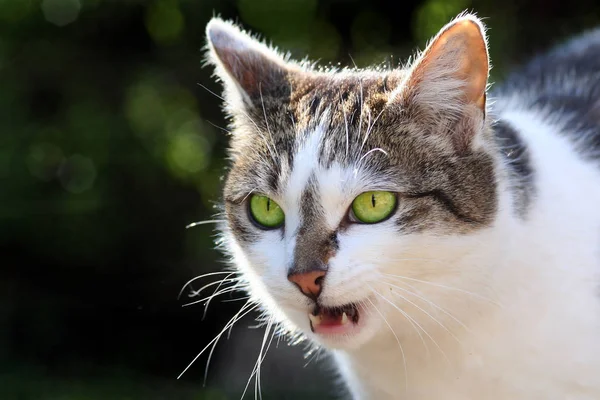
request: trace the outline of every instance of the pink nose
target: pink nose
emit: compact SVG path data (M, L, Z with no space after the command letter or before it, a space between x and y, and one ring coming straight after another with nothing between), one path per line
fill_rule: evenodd
M318 297L322 289L322 283L326 273L325 271L317 270L307 272L303 273L297 273L288 275L288 280L293 283L297 285L302 293L308 297L315 299Z

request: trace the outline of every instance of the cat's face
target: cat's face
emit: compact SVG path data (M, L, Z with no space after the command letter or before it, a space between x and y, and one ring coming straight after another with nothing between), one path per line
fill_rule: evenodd
M308 66L289 62L226 22L213 19L207 29L211 59L225 87L225 106L232 119L231 154L232 166L226 181L224 196L227 223L224 232L229 251L249 284L250 292L277 320L329 347L356 347L372 338L379 330L392 328L397 335L411 334L414 324L433 324L422 316L403 318L404 313L418 313L418 304L435 311L428 303L447 305L448 292L437 290L426 282L467 290L479 281L475 265L458 269L459 261L470 257L493 222L497 211L497 190L495 164L485 118L485 94L488 70L487 49L480 22L472 17L463 17L444 28L410 69L382 71L316 71Z

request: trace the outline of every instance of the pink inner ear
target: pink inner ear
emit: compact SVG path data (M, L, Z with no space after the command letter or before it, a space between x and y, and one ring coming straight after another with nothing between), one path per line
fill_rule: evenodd
M212 20L207 27L207 36L212 46L212 57L222 66L229 77L233 79L244 92L251 97L259 96L261 91L267 94L271 87L281 84L288 68L284 60L277 54L266 46L247 35L231 24L218 20Z
M485 108L485 92L487 84L489 65L486 42L481 27L471 19L457 21L442 31L425 52L424 56L417 68L415 76L418 81L432 75L440 75L440 70L447 69L448 75L465 82L463 90L465 101L470 104L474 104L481 108ZM432 70L437 70L435 74L431 74Z
M261 55L255 55L251 50L228 47L223 48L215 47L215 51L224 67L228 73L248 95L252 96L258 94L260 81L264 86L270 74L274 74L277 69L276 64L268 60L260 60Z

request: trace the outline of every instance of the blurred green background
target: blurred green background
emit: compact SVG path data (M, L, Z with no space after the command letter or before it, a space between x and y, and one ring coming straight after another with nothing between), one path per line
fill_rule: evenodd
M214 232L210 224L185 230L187 223L212 218L225 171L223 121L219 100L199 84L219 93L208 68L202 68L205 24L213 14L235 20L301 59L306 55L326 63L363 66L384 61L396 66L461 10L469 9L488 19L494 80L500 80L510 67L528 55L570 35L600 24L600 3L596 1L528 0L426 0L422 1L296 0L0 0L0 399L239 399L256 359L262 338L261 329L248 329L252 318L240 322L229 340L223 340L214 353L206 387L202 386L206 357L201 357L180 381L176 377L240 307L241 302L213 302L204 320L202 306L181 307L188 299L177 300L178 292L191 277L222 268L221 256L214 248ZM323 362L306 363L301 350L281 344L269 351L262 374L265 399L334 398L336 391ZM253 383L247 398L254 398Z

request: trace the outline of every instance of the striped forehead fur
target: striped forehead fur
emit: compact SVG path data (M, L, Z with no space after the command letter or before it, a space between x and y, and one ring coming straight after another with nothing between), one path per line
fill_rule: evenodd
M310 174L322 174L330 168L344 168L369 178L373 183L412 199L404 203L406 214L398 213L399 229L409 231L433 228L448 232L466 232L474 228L488 225L493 219L496 208L496 186L493 131L476 108L464 103L458 94L466 83L453 75L459 67L456 59L457 45L449 43L447 52L421 75L421 69L425 55L420 53L406 68L349 69L318 69L306 61L295 62L254 39L233 25L218 20L216 32L210 33L209 60L216 65L217 75L224 81L226 108L231 118L232 135L229 150L233 164L225 185L225 201L241 205L251 193L262 193L276 200L284 198L286 190L305 190L288 183L297 168L307 169ZM295 159L316 131L320 132L314 159L307 166Z

